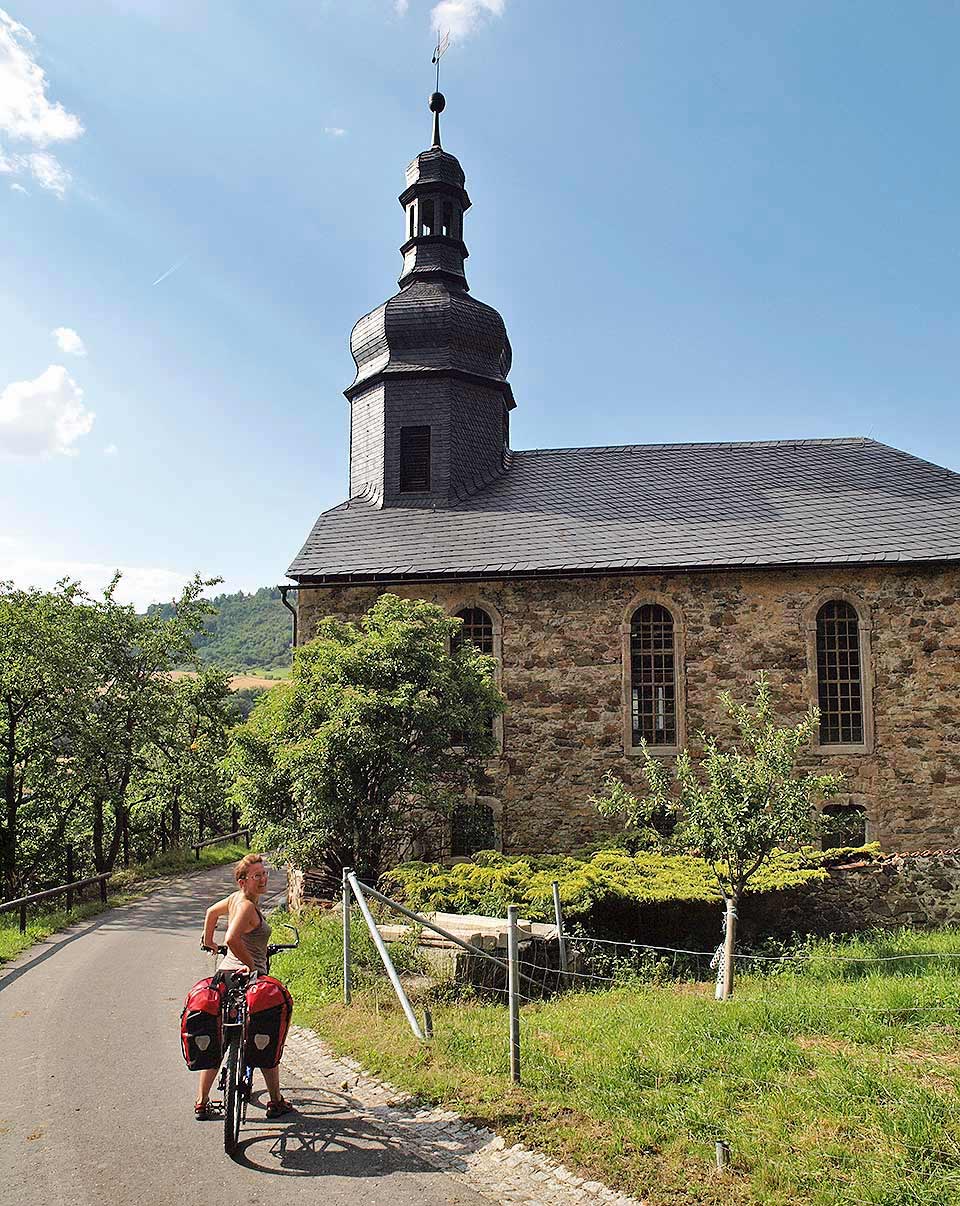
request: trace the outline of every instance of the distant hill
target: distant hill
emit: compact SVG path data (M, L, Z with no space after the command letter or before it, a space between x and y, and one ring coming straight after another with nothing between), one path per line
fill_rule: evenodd
M236 673L254 670L284 670L292 664L292 616L282 603L277 588L265 587L251 593L240 592L220 595L210 600L218 614L207 619L203 636L194 642L203 663ZM147 609L150 614L172 615L172 604L156 604Z

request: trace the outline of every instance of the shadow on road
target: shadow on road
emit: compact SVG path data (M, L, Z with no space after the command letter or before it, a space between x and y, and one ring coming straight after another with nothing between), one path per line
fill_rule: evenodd
M302 1088L289 1097L299 1112L294 1118L272 1121L247 1119L235 1161L251 1170L275 1176L298 1177L357 1177L386 1176L400 1171L423 1173L438 1172L436 1167L408 1150L385 1130L350 1112L349 1105L329 1093Z

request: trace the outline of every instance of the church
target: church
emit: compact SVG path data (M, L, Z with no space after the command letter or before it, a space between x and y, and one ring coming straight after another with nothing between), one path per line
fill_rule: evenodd
M496 723L497 753L489 765L489 790L454 817L445 856L494 847L509 853L573 852L611 831L589 802L609 770L640 789L640 743L670 759L699 731L729 732L717 693L726 689L745 702L761 669L768 672L783 721L796 723L813 703L820 708L819 732L807 762L845 775L844 795L832 806L851 840L876 840L892 852L959 846L960 834L960 475L868 438L519 449L511 448L511 346L500 313L471 296L465 273L464 219L470 203L460 162L441 146L442 94L433 94L433 143L406 168L400 291L355 323L350 342L357 375L345 393L351 408L348 499L319 517L287 573L297 587L296 642L309 641L321 616L359 617L381 592L428 599L463 619L465 635L494 657L508 710Z

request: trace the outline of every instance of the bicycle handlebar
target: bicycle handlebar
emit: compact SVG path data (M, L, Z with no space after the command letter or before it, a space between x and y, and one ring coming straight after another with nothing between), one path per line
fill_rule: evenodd
M282 923L278 923L288 929L292 930L295 936L296 941L292 943L282 944L269 944L267 950L268 958L284 950L295 950L299 945L299 933L296 927ZM214 953L225 956L228 952L228 947L225 945L218 945L215 947L206 946L201 938L200 949L208 953Z

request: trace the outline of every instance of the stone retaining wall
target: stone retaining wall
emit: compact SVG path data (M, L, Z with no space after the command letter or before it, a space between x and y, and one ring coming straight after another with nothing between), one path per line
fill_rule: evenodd
M900 926L931 927L960 923L960 851L894 855L877 862L830 868L828 880L745 900L743 914L751 930L780 936L799 931L820 934L849 932L877 926L888 928Z

